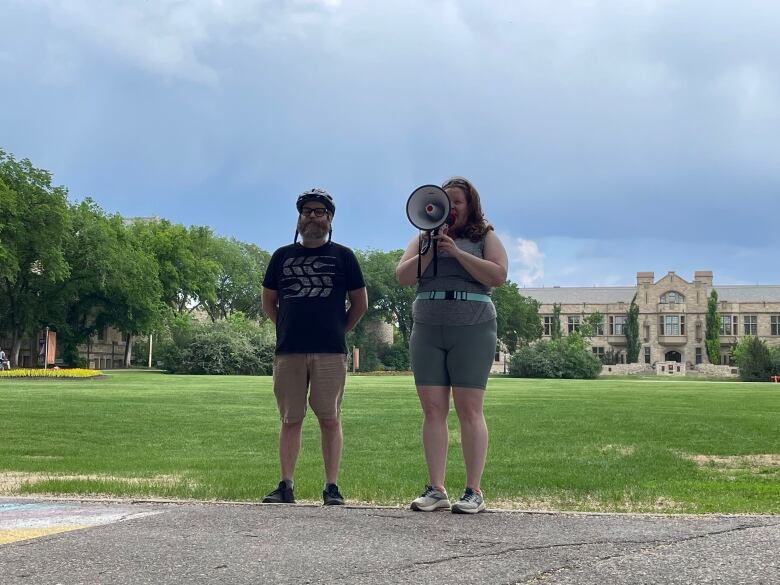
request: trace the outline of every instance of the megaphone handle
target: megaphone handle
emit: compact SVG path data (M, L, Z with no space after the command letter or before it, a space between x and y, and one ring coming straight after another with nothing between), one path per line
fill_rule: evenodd
M417 279L419 283L421 276L421 267L423 251L423 244L422 235L418 239L418 245L417 268Z
M433 242L433 277L437 276L438 258L438 240L434 239ZM438 228L432 231L432 236L437 236L439 231Z

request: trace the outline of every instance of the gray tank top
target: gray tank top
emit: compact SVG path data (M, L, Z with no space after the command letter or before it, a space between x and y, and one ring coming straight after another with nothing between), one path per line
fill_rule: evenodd
M414 301L412 308L412 316L415 323L430 325L472 325L496 319L496 311L492 302L452 300L443 299L439 300L420 299ZM484 294L489 294L491 289L478 281L467 272L456 259L440 251L438 258L438 267L437 276L433 277L433 261L426 269L417 288L417 293L436 291L463 291ZM458 248L480 258L484 258L484 237L476 243L467 238L456 238L454 241Z

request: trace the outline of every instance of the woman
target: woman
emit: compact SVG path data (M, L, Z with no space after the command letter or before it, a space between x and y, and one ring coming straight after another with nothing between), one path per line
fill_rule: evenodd
M417 297L413 305L413 327L410 340L410 353L417 391L424 414L422 437L429 478L423 494L412 502L411 508L420 512L450 508L455 513L475 513L485 510L485 505L480 484L487 452L488 432L483 413L484 392L496 349L496 312L489 294L491 288L502 284L506 280L508 260L502 243L484 217L478 192L468 180L455 176L442 185L457 215L455 223L434 238L438 243L438 275L433 276L431 245L421 259L422 278L417 282L418 236L411 240L396 269L397 280L403 285L417 285ZM448 442L447 420L451 392L459 420L462 448L466 470L466 485L462 497L451 506L444 484Z

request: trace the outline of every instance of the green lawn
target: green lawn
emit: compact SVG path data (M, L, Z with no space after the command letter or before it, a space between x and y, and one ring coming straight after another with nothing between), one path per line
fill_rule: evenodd
M543 509L712 513L780 513L780 385L645 379L633 380L559 381L491 378L485 408L492 439L483 484L489 506ZM40 493L239 500L257 500L278 483L277 444L278 421L270 378L177 376L133 371L111 373L107 379L78 381L0 380L0 495ZM348 500L384 504L407 504L427 480L420 441L421 412L410 376L349 377L344 406L345 446L340 484ZM309 416L304 427L304 440L296 478L296 496L302 500L319 500L323 477L317 422ZM458 442L457 419L453 411L447 485L452 494L462 489L464 473Z

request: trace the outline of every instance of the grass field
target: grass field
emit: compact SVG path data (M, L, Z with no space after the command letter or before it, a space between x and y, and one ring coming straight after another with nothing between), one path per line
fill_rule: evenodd
M709 513L780 513L780 385L656 379L576 381L494 379L490 381L485 405L491 441L483 485L489 507L605 511ZM173 376L158 373L122 371L98 381L0 380L0 494L67 494L234 500L258 500L278 482L277 445L278 422L270 378ZM426 476L420 441L421 414L411 378L403 376L349 377L344 406L345 446L340 484L348 501L406 505L422 489ZM319 501L323 476L317 422L308 415L296 478L296 496L301 500ZM457 417L451 413L451 446L447 485L452 494L462 489L464 473L458 440Z

